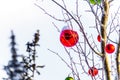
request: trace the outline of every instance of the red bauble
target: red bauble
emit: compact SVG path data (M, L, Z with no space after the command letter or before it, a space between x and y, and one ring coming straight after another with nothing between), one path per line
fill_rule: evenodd
M75 45L76 45L77 41L78 43L79 37L77 32L70 29L65 29L67 30L63 30L60 35L60 41L63 45L67 47L71 47Z
M101 41L101 36L99 35L98 34L97 39L100 43Z
M98 69L94 67L92 67L88 70L88 74L92 76L96 76L98 73Z
M110 54L114 52L115 50L115 46L112 44L107 44L105 48L105 51Z

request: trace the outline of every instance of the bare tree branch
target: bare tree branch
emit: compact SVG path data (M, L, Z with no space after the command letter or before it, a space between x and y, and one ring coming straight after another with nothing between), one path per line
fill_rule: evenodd
M104 55L100 53L95 51L92 47L87 38L81 24L76 20L78 19L75 19L73 15L65 8L54 0L51 0L55 3L68 13L71 17L78 25L84 36L89 46L94 52L100 56L102 56Z

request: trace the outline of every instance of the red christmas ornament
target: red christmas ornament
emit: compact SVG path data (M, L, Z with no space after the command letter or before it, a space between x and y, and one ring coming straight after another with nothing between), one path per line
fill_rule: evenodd
M94 67L92 67L88 70L88 74L92 76L96 76L98 73L98 69Z
M99 35L98 34L97 39L100 43L101 41L101 36Z
M105 51L110 54L114 52L115 50L115 46L112 44L107 44L105 48Z
M75 45L76 45L77 41L78 43L79 37L77 32L70 29L65 29L67 30L63 30L60 35L60 41L63 45L67 47L71 47Z

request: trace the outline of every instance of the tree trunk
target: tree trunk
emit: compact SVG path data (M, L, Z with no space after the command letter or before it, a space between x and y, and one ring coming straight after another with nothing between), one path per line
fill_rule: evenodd
M108 19L109 11L109 1L108 0L104 0L103 3L103 9L101 21L101 35L102 39L101 46L101 50L104 55L102 58L103 58L104 67L106 76L106 80L112 80L111 71L111 67L110 66L108 54L105 52L105 48L107 39L107 35L106 31Z
M117 48L117 58L116 59L117 67L118 79L119 80L120 80L120 29L119 31L119 38Z

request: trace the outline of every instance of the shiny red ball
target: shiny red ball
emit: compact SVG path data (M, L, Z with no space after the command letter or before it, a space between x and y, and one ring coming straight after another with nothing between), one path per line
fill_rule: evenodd
M60 35L60 42L61 42L63 46L67 47L71 47L75 45L76 45L77 41L78 43L79 38L78 33L76 31L69 29L65 29L67 30L63 30Z
M100 43L101 41L101 36L99 35L98 34L97 39Z
M110 54L114 52L115 50L115 46L112 44L107 44L105 48L105 51Z
M88 70L88 74L94 77L95 76L98 74L98 69L94 67L92 67Z

